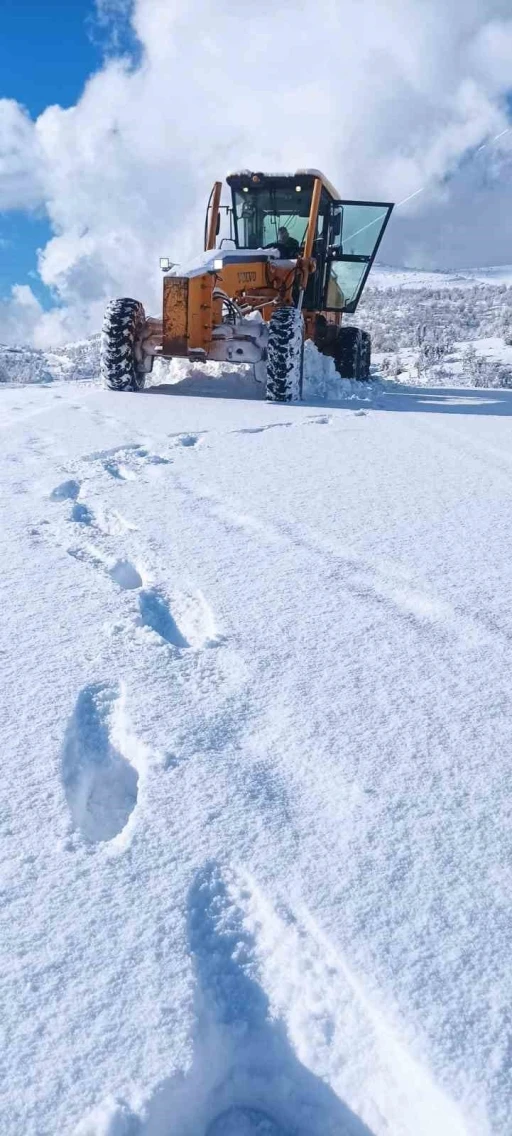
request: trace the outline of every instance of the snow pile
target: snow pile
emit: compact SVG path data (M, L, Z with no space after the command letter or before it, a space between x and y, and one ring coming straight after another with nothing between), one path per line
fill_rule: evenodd
M371 392L371 384L358 382L343 378L339 375L333 359L320 353L312 341L307 340L304 347L303 397L309 399L340 401L347 399L369 400Z
M212 395L235 398L264 399L264 371L249 365L235 366L214 362L198 365L182 360L174 359L169 361L156 359L150 381L151 386L164 386L168 384L174 387L176 392L207 396ZM335 367L333 359L321 354L312 341L305 341L304 352L303 397L311 401L320 400L343 401L347 399L369 400L371 385L341 378Z
M0 383L17 385L38 384L46 385L58 380L100 382L99 367L100 336L48 352L29 348L0 346ZM264 399L264 378L251 364L234 366L216 362L208 362L200 365L176 358L171 360L155 359L153 370L147 381L147 388L173 386L176 393L233 398ZM349 398L368 399L369 385L341 379L332 360L320 354L312 342L305 343L303 396L311 400L319 399L342 400Z

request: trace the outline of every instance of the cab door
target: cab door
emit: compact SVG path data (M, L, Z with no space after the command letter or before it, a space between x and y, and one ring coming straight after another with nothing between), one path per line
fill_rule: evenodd
M357 306L388 222L393 207L392 203L382 203L342 200L333 202L329 224L326 263L325 286L323 301L324 310L354 312Z

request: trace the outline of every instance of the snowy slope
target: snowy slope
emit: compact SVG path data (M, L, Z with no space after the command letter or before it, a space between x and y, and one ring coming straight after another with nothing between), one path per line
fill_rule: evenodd
M97 379L99 368L99 334L88 339L50 350L37 349L26 346L8 346L0 343L0 383L34 384L46 384L59 380L84 381Z
M510 880L512 449L512 397L508 392L376 390L372 402L277 407L257 400L191 397L166 384L136 396L104 392L94 385L58 384L1 390L2 672L2 945L3 1067L0 1132L15 1136L248 1136L233 1106L266 1110L288 1136L506 1136L510 1131Z
M451 272L440 270L431 271L419 269L396 267L380 264L375 264L372 269L370 280L371 288L399 288L404 287L423 288L428 287L432 289L457 287L462 288L472 287L477 283L483 283L493 285L512 285L512 265L493 266L458 269Z

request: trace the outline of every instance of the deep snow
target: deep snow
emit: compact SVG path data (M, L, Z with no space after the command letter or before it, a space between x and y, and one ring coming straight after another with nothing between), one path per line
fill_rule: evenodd
M366 402L281 407L247 399L194 397L166 384L135 396L104 392L90 383L1 390L2 662L2 1018L6 1036L0 1129L9 1136L205 1136L233 1136L233 1106L264 1110L293 1136L505 1136L510 1130L510 853L512 457L510 393L375 388Z

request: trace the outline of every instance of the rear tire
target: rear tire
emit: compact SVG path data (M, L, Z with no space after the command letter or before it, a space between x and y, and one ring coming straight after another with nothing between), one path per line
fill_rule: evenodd
M299 401L302 395L303 356L304 344L304 321L301 313L295 307L281 307L274 312L269 323L266 392L267 401L286 402Z
M352 326L342 326L339 331L334 349L335 366L343 379L360 380L363 376L364 365L363 358L363 333L359 328Z
M101 374L105 385L108 389L116 391L141 391L144 387L146 375L142 360L137 355L137 344L140 340L145 323L145 312L141 303L131 298L123 298L111 301L106 310L102 327L100 361Z
M371 338L369 333L363 330L361 333L362 340L361 361L361 380L368 381L371 376Z

